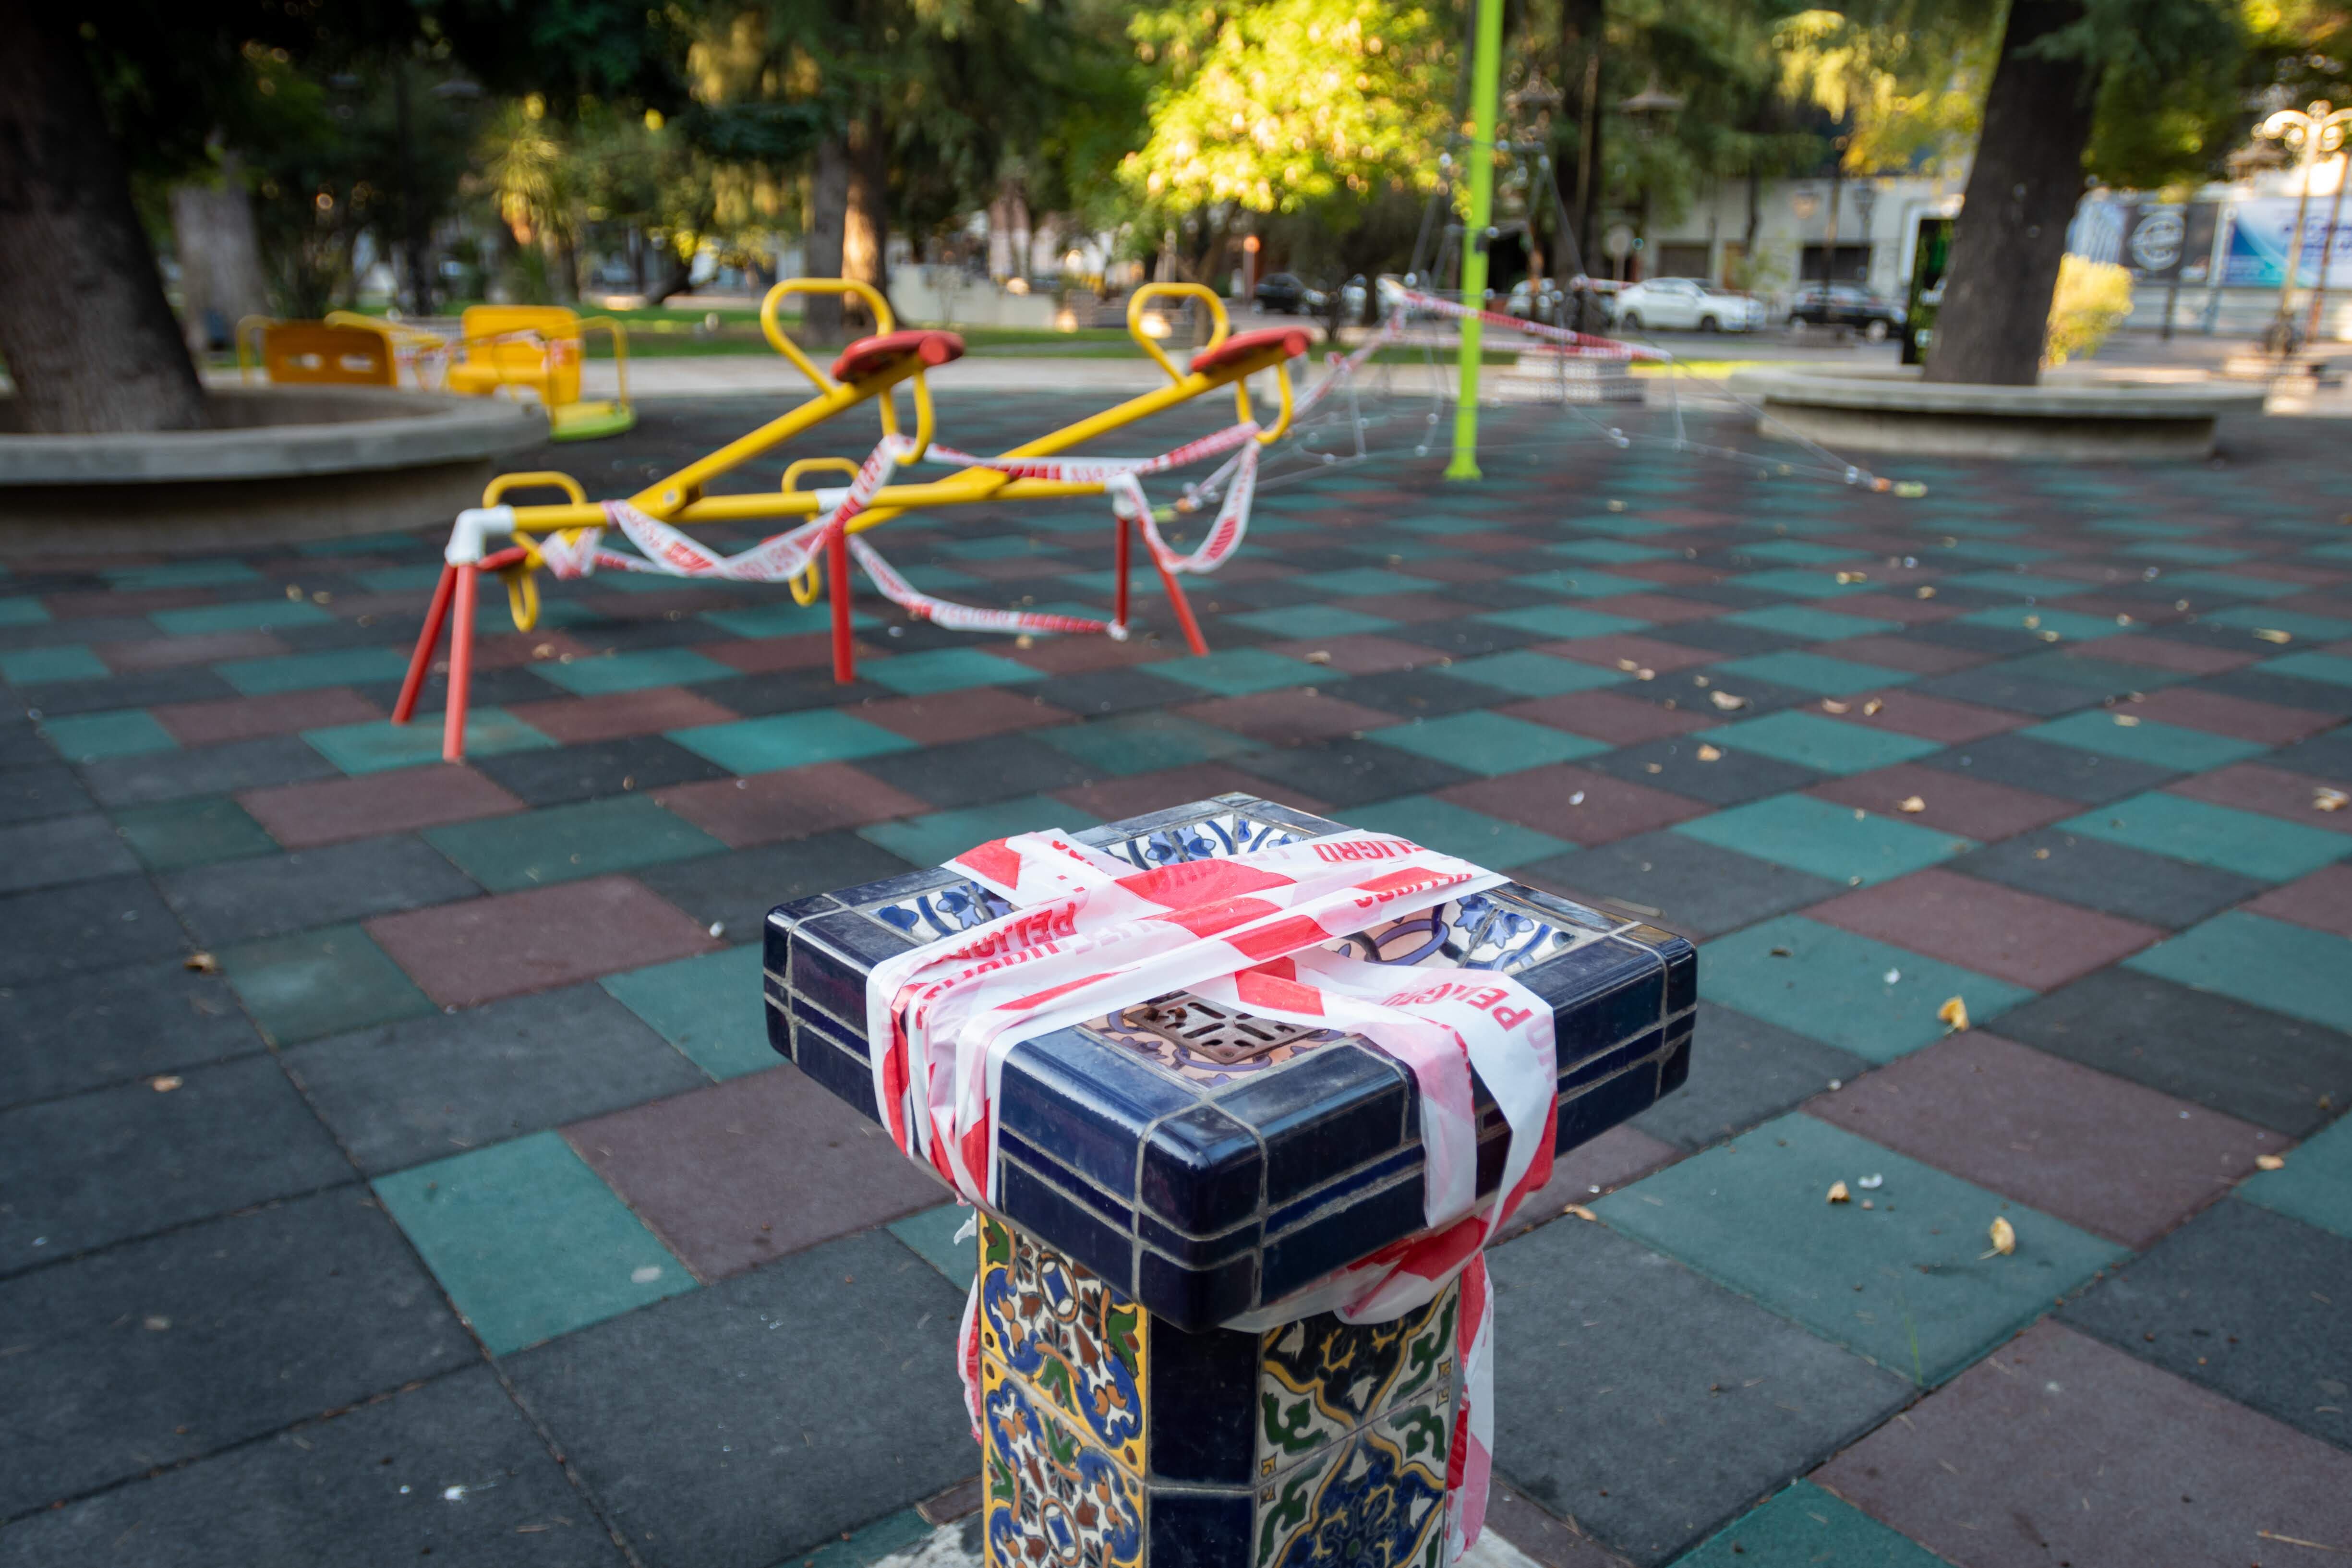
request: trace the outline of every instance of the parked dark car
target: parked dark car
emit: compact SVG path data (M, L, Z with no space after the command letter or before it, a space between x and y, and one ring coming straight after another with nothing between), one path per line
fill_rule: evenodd
M1881 341L1903 328L1906 312L1904 304L1853 284L1813 284L1801 286L1792 298L1788 320L1792 331L1812 326L1842 326L1855 330L1873 342Z
M1255 289L1255 302L1264 312L1298 314L1320 310L1325 302L1322 291L1309 288L1297 275L1279 271L1257 279Z

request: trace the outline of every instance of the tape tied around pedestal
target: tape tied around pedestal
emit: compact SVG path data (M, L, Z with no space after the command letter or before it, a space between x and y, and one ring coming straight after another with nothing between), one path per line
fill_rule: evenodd
M883 961L868 975L866 1024L877 1108L899 1149L935 1170L966 1203L999 1206L996 1107L1004 1061L1018 1043L1177 991L1272 1020L1355 1033L1400 1061L1416 1079L1425 1163L1425 1226L1298 1292L1226 1323L1250 1332L1330 1310L1348 1322L1393 1321L1462 1280L1455 1342L1461 1371L1448 1474L1448 1558L1476 1538L1485 1512L1492 1439L1492 1297L1482 1250L1522 1199L1550 1179L1558 1068L1550 1007L1516 980L1488 972L1382 964L1343 955L1327 944L1502 884L1504 876L1395 837L1356 830L1217 859L1179 862L1142 872L1057 830L992 840L948 862L1014 906L1001 918ZM1478 1198L1474 1067L1508 1126L1505 1165L1496 1194ZM958 1358L976 1438L980 1428L976 1277L960 1331Z

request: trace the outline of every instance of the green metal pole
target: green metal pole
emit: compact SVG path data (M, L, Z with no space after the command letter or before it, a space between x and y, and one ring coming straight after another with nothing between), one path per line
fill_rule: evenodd
M1463 304L1475 310L1484 307L1488 271L1486 231L1491 223L1503 0L1479 0L1472 95L1473 142L1466 153L1470 177L1470 205L1465 224L1461 271ZM1477 404L1482 357L1482 323L1473 317L1461 322L1458 395L1452 457L1444 474L1446 479L1475 480L1482 477L1476 459Z

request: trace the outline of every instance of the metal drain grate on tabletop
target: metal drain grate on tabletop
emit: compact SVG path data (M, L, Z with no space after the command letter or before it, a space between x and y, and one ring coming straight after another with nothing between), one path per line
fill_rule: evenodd
M1171 994L1127 1008L1118 1016L1121 1026L1159 1037L1222 1066L1238 1063L1317 1035L1313 1027L1278 1022L1229 1010L1185 994Z

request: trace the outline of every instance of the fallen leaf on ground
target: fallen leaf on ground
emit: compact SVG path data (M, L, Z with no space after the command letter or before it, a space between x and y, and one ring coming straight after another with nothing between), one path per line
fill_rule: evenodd
M1860 1179L1857 1184L1866 1190L1876 1190L1882 1186L1885 1179L1883 1173L1875 1173Z
M1617 661L1617 668L1625 670L1634 670L1643 668L1629 658L1622 658Z
M1784 946L1775 946L1769 951L1771 957L1789 957L1793 956L1791 949Z
M1696 752L1698 761L1705 763L1712 763L1719 760L1723 754L1719 749L1711 744L1702 743Z
M1963 998L1957 995L1947 1000L1938 1009L1937 1018L1954 1032L1967 1032L1970 1027L1969 1016Z
M1636 668L1635 675L1638 680L1646 681L1654 680L1656 673L1654 669L1647 668Z
M2342 810L2352 802L2352 795L2347 795L2346 792L2330 787L2315 788L2313 805L2315 809L2331 813Z
M2271 628L2256 628L2252 634L2259 639L2271 643L2284 645L2292 641L2292 634L2284 630Z
M1833 714L1843 714L1851 710L1851 704L1824 698L1821 705L1824 711Z
M1746 699L1720 690L1714 690L1709 693L1711 701L1717 709L1727 711L1736 710L1748 705Z
M1848 584L1867 581L1867 574L1860 572L1843 571L1835 574L1835 581L1841 584Z
M174 1091L183 1086L184 1080L181 1077L173 1075L163 1075L151 1080L151 1086L157 1093Z
M1835 1183L1830 1187L1826 1195L1826 1202L1832 1205L1849 1202L1851 1195L1846 1184L1842 1180Z
M2137 727L2141 721L2137 716L2120 713L2113 715L2113 721L2119 727Z
M2037 629L2042 626L2041 617L2037 615L2028 615L2023 619L2023 626L2029 629Z
M1930 599L1936 596L1936 591L1932 586L1922 585L1916 589L1916 596L1919 599L1924 600Z
M1874 698L1865 701L1863 711L1865 716L1874 716L1882 710L1884 707L1883 700Z
M1306 655L1306 663L1328 666L1331 662L1331 654L1326 650L1316 650Z
M2017 1239L2013 1226L2005 1217L1996 1216L1989 1228L1989 1237L1992 1244L1992 1251L1983 1255L1988 1258L1996 1254L2006 1256L2015 1253Z
M2258 1168L2266 1171L2276 1171L2284 1168L2285 1162L2280 1155L2265 1153L2258 1156L2256 1162Z
M1586 791L1580 790L1571 794L1568 802L1572 807L1582 805L1586 797Z
M1905 814L1915 815L1924 812L1927 806L1923 797L1913 795L1905 798L1898 804L1898 810Z
M190 971L209 973L218 973L220 968L217 959L210 952L201 952L191 955L184 960L184 968Z
M1564 1215L1571 1215L1589 1222L1597 1221L1598 1215L1590 1208L1581 1205L1569 1205L1562 1211Z

